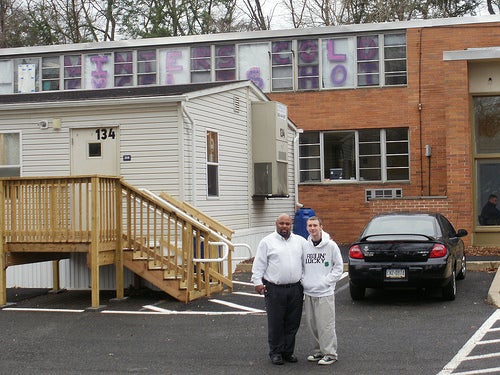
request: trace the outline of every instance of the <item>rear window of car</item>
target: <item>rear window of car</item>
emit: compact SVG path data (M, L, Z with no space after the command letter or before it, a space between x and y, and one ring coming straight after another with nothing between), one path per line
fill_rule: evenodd
M435 237L437 229L435 223L435 219L432 217L399 216L398 216L393 216L389 217L382 217L374 218L368 225L364 233L364 236L376 234L422 234Z

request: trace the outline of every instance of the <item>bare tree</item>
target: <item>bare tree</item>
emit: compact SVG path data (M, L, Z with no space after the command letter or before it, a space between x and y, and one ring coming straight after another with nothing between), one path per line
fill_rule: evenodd
M498 0L486 0L488 13L492 15L500 12L500 1Z
M400 21L414 19L453 17L468 15L475 15L481 0L355 0L281 0L283 4L291 14L294 27L329 26L335 25ZM490 2L500 0L486 0Z

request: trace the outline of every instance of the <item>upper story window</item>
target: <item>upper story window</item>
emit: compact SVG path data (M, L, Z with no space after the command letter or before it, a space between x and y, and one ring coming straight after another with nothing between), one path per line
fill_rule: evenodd
M9 94L13 92L13 62L8 60L0 61L0 94Z
M60 89L60 73L61 69L60 58L59 56L52 56L48 57L42 57L42 91L55 91Z
M149 85L153 85L157 83L157 53L155 49L147 49L143 50L137 50L137 85L142 86Z
M236 80L236 49L235 45L215 45L215 81L221 81Z
M386 34L384 37L384 47L383 51L384 55L384 63L385 85L405 85L407 82L406 50L406 39L405 34Z
M365 87L407 85L407 61L406 34L401 32L383 34L372 34L300 39L261 40L236 44L177 45L132 49L128 47L110 52L74 53L65 55L29 56L0 61L0 94L83 89L94 89L151 85L168 85L236 80L250 80L264 92L287 91L324 90Z
M123 51L119 52L114 52L114 87L126 87L134 85L134 55L133 51Z
M64 55L64 90L82 89L82 55Z
M300 135L299 160L300 182L345 181L377 181L381 182L394 181L409 181L409 141L407 128L389 128L387 129L371 129L351 131L306 132Z
M191 83L210 82L211 80L211 68L212 64L211 59L211 50L210 46L200 46L196 47L191 47Z
M379 86L379 48L378 35L368 35L366 36L361 36L357 37L357 76L358 86Z
M30 93L34 92L39 91L39 73L38 69L40 61L40 58L23 58L16 61L17 70L14 73L16 74L15 85L15 92L20 93Z
M17 132L12 132L10 133L0 133L0 177L15 177L20 176L21 165L20 160L20 134Z
M298 74L298 90L313 90L319 88L319 54L318 39L312 39L310 40L302 40L298 41L297 62Z
M292 41L280 41L272 43L271 61L272 65L272 91L288 90L292 90L294 78L293 71L293 62L294 56L292 48Z

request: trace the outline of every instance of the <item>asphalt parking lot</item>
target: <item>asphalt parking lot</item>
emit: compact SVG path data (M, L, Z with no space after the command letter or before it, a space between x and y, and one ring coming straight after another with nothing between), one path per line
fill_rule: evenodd
M114 292L101 291L102 309L88 309L91 299L90 291L64 291L60 293L50 293L46 290L31 290L32 295L27 295L28 291L9 289L15 302L0 310L0 324L2 331L0 338L0 373L31 374L145 374L200 375L237 374L242 375L259 373L297 375L312 372L320 374L393 375L435 375L447 365L495 310L486 300L487 291L494 277L493 272L470 272L466 280L459 282L456 302L443 303L437 295L413 293L368 293L365 301L355 302L350 300L346 277L339 282L336 294L340 360L335 365L322 367L304 360L311 347L311 338L303 322L297 338L296 352L300 363L274 367L267 357L267 332L263 298L255 294L249 282L250 273L236 273L234 293L222 293L186 304L174 300L163 293L140 290L132 290L124 301L114 301ZM496 361L494 357L480 361L480 365ZM460 362L453 360L450 366ZM450 316L458 318L450 321Z

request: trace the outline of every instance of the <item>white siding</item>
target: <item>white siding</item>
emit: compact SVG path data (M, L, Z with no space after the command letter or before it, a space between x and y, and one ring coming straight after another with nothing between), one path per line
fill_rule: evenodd
M150 105L131 104L125 100L120 104L94 107L90 101L75 107L70 103L64 106L59 103L54 107L20 109L16 111L1 111L0 130L21 130L22 148L22 176L64 176L70 174L70 128L109 127L118 126L120 135L120 172L126 181L139 188L145 188L157 193L166 192L175 197L188 201L235 231L234 241L251 244L253 255L261 238L273 230L276 217L283 212L294 214L294 169L293 144L294 132L289 131L289 186L290 198L260 200L253 200L253 170L252 151L251 102L264 100L264 96L246 85L229 89L207 90L206 94L194 94L185 104L184 112L180 102L172 103L155 101ZM7 268L7 286L38 287L52 288L52 262L47 262ZM206 162L206 130L218 131L219 137L219 197L207 199ZM74 253L69 261L61 261L61 287L71 289L90 288L90 273L83 256ZM107 266L100 269L100 284L102 289L114 289L115 268ZM62 119L62 130L54 130L50 123L54 117ZM41 130L35 123L44 119L49 121L49 129ZM235 257L245 257L249 254L245 248L238 248ZM125 285L133 281L132 275L127 271ZM235 97L239 100L238 111L234 107ZM130 155L131 161L123 161L123 155Z

